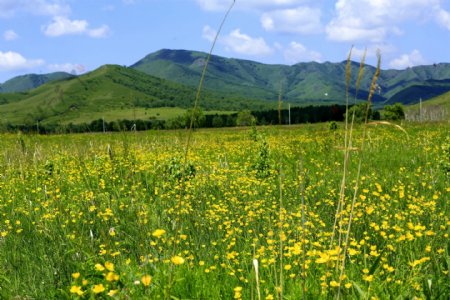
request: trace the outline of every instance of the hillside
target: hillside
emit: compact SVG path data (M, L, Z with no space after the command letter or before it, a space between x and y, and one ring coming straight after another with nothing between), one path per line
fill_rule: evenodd
M420 121L418 120L427 121L450 120L450 92L441 95L430 100L424 101L420 104L421 103L408 106L405 108L406 120ZM420 111L422 107L422 112Z
M294 103L305 104L343 103L345 96L345 70L346 62L334 63L327 62L323 63L310 62L296 64L292 66L282 65L268 65L252 61L212 56L207 73L204 87L227 93L237 94L249 97L270 100L276 100L281 89L284 100ZM442 82L450 80L450 64L438 64L427 66L421 66L400 70L382 70L378 83L381 89L374 97L374 102L380 106L395 101L406 103L415 103L421 99L429 99L450 90L450 84ZM155 76L168 79L191 86L197 86L206 58L208 54L194 51L163 49L147 56L130 67ZM364 101L367 97L375 67L366 65L359 98ZM352 63L353 85L359 68L359 63ZM414 92L415 86L426 86L418 99ZM412 89L405 93L404 89ZM352 95L355 87L352 86Z
M72 78L75 76L68 73L62 72L57 72L53 73L39 75L37 74L29 74L15 77L7 81L0 85L0 93L8 93L25 92L38 87L48 82L70 78Z
M48 83L26 93L0 95L0 101L6 104L0 105L0 114L3 122L22 123L32 123L38 121L46 123L51 122L65 123L83 121L90 121L101 118L105 115L113 115L118 118L134 118L129 112L138 108L147 109L158 107L171 107L188 108L192 107L196 89L148 75L134 69L113 65L105 65L94 71L78 77ZM213 92L204 91L202 105L203 109L231 110L239 108L243 105L259 106L263 108L267 103L236 98ZM91 116L86 120L86 115Z

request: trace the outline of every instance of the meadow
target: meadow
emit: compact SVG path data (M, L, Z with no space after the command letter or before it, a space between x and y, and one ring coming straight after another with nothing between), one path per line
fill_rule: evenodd
M404 124L404 131L390 126L369 126L363 152L361 146L363 125L357 126L347 167L344 197L340 202L344 155L344 124L333 130L325 123L316 125L198 130L193 133L186 153L186 130L49 136L5 134L0 137L0 299L332 299L447 299L450 295L450 241L449 124ZM346 240L347 224L353 224ZM361 157L361 173L357 177Z

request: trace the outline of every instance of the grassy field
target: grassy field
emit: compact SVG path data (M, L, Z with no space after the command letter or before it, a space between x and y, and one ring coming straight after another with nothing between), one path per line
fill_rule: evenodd
M133 120L146 120L150 119L163 120L169 120L177 117L182 116L186 113L187 109L176 107L145 108L139 107L137 108L128 108L104 111L102 112L90 112L78 113L67 118L54 118L55 122L62 122L62 124L66 124L71 123L76 124L85 123L89 123L93 120L103 119L108 122L124 119ZM225 114L230 114L234 112L230 111L205 111L204 115ZM47 122L52 122L53 118L49 118Z
M349 299L447 299L450 295L450 240L449 123L436 124L404 125L406 133L394 127L369 127L363 152L361 145L362 128L357 127L345 179L344 202L339 201L343 171L344 132L341 123L335 132L326 124L284 127L202 130L194 132L185 164L186 131L154 131L133 133L62 135L47 136L0 135L0 299L303 299L328 299L338 297ZM345 237L348 223L352 223L347 242ZM361 157L361 176L356 177ZM354 199L355 182L359 186ZM337 214L339 202L344 208Z

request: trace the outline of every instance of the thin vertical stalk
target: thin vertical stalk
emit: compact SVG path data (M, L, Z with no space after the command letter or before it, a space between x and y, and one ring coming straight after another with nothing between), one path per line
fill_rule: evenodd
M185 173L187 165L189 152L190 148L193 129L194 122L194 118L199 106L200 98L207 69L210 60L214 49L221 31L231 11L235 4L236 0L233 0L225 14L221 22L212 44L203 68L196 94L193 111L192 112L187 138L185 147L183 169L183 173ZM169 281L168 286L164 293L164 298L168 300L171 299L171 290L173 283L173 266L174 265L170 264L169 277ZM171 255L171 257L176 253L177 245L176 240L178 239L179 231L182 229L180 220L176 224L175 237ZM185 179L183 175L180 183L179 198L179 204L181 203L185 189Z
M280 274L279 295L279 299L282 300L283 298L283 283L284 285L283 278L283 235L284 237L283 230L284 217L283 210L283 192L282 167L280 163L279 185L279 203L280 207L279 214L279 235L280 241L279 245L280 257Z
M366 139L369 114L371 103L372 98L375 91L376 85L377 80L380 74L381 62L381 57L379 49L377 52L377 68L372 81L368 98L364 125L363 130L362 142L360 152L361 153L360 158L358 164L357 174L355 183L353 196L349 218L348 224L345 237L344 248L342 262L339 279L339 287L337 296L338 300L340 296L342 279L344 274L346 261L346 253L348 248L348 244L351 228L353 218L353 214L356 201L358 195L360 178L362 162L364 154Z
M194 106L191 117L189 129L186 144L185 151L184 164L186 167L186 164L190 147L190 143L192 135L194 120L194 116L199 106L201 92L202 90L205 77L208 65L219 36L225 22L234 5L235 5L236 0L233 1L226 12L224 16L217 32L214 39L208 55L203 68L202 73L199 84L197 90Z
M349 146L347 142L348 138L348 119L349 97L349 88L351 77L351 58L353 47L352 46L348 55L346 66L346 105L345 124L344 147L344 158L343 175L340 188L339 198L336 210L334 223L333 226L333 231L331 236L330 245L330 250L332 249L335 236L336 232L337 223L342 209L345 196L346 178L347 172L347 168L349 152Z

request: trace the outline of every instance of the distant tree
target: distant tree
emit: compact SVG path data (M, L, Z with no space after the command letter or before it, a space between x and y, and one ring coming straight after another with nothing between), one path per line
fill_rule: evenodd
M396 103L393 105L386 105L384 108L383 119L388 120L400 120L405 119L405 114L403 105L400 103Z
M256 121L255 117L254 117L250 111L251 110L243 110L238 113L236 121L236 125L241 126L249 126L255 123Z
M224 123L223 118L221 116L217 115L215 115L212 120L212 126L215 127L223 127Z
M371 107L367 108L368 103L361 103L353 106L348 110L348 121L351 122L353 113L355 117L354 120L356 123L363 123L366 118L366 114L368 117L368 119L373 119L372 116L372 109Z
M199 128L203 126L205 122L206 118L201 108L198 108L194 109L188 109L184 115L185 126L188 128L190 127L192 121L192 123L193 128Z

